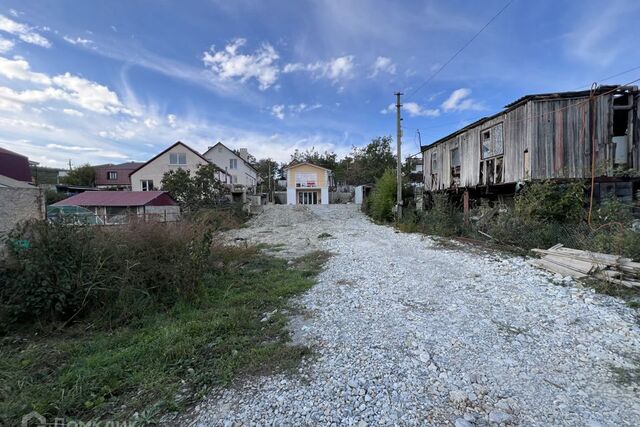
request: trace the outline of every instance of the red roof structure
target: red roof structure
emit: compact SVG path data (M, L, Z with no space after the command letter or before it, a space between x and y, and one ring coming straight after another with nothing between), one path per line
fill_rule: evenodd
M27 182L31 182L32 180L28 157L0 147L0 174L14 179L20 181Z
M167 192L161 191L86 191L53 204L52 206L100 206L123 207L150 206L173 206L178 204Z
M99 165L94 167L96 175L95 182L96 185L105 185L103 186L111 185L116 186L127 185L127 186L131 185L130 178L130 174L145 163L140 162L128 162L120 164L113 164Z

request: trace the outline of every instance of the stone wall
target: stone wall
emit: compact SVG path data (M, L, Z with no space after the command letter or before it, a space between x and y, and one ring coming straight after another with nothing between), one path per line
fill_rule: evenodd
M44 197L40 188L18 188L0 187L0 247L4 243L8 235L18 223L31 219L45 219L45 214Z

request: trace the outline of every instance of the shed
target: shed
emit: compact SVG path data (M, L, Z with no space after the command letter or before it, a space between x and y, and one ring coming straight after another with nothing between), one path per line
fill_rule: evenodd
M163 222L179 220L180 214L180 208L178 204L167 192L161 191L87 191L56 203L51 206L80 206L90 210L107 224L114 224L125 223L134 218L146 221L150 220Z

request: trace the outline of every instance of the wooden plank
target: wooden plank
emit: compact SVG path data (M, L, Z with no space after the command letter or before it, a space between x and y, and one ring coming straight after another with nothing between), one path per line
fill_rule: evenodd
M602 265L588 261L567 257L552 255L545 255L543 259L568 268L574 270L578 271L585 274L590 274L595 272L602 268Z
M532 263L534 265L540 267L551 272L560 274L564 276L570 276L576 278L581 278L588 277L588 275L544 259L533 260Z

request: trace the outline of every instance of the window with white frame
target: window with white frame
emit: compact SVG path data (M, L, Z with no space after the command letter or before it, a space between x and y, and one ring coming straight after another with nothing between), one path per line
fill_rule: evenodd
M118 178L118 176L117 171L108 171L107 174L107 180L117 180Z
M237 159L230 159L230 164L229 168L232 169L237 169Z
M154 189L154 187L153 180L141 180L141 185L142 191L153 191Z
M296 187L318 187L317 174L315 173L305 173L297 172L296 175Z
M177 165L181 166L187 164L186 157L186 153L170 153L170 162L169 160L170 165Z

